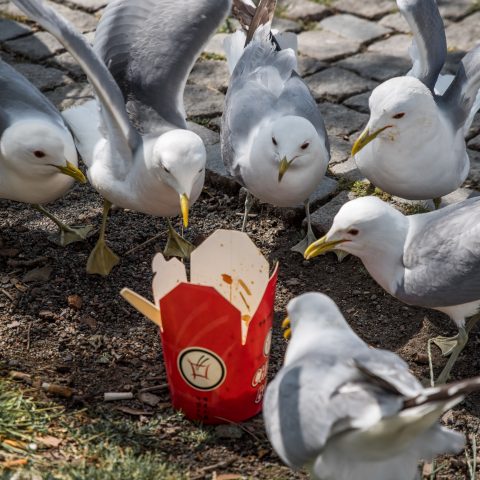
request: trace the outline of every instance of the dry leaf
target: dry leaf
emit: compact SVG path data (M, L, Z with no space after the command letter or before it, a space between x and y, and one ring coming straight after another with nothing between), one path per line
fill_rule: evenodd
M0 465L4 467L6 469L11 469L22 466L26 465L28 462L28 460L24 458L21 459L11 460L0 463Z
M11 440L7 439L3 441L3 445L4 444L14 448L21 449L23 449L22 450L26 448L26 444L23 442L16 440Z
M153 412L150 412L138 409L132 408L125 406L117 406L113 409L127 414L136 416L149 415L153 415Z
M146 392L138 394L138 398L141 402L153 407L157 405L161 402L161 398L153 394Z
M57 448L61 443L62 441L63 440L52 436L45 436L43 437L35 437L35 441L45 447L50 448Z
M67 299L68 305L68 306L77 310L80 310L83 304L83 300L82 299L79 295L75 294L71 295L69 295Z
M219 474L221 475L216 475L216 480L241 480L242 478L242 476L238 474Z

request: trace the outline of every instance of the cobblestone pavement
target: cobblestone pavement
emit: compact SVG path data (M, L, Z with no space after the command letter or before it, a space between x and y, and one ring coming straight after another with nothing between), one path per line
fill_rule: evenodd
M299 70L314 94L325 120L332 147L330 173L314 195L313 204L317 208L331 201L330 205L317 211L314 217L317 229L322 231L347 197L338 187L363 178L349 155L351 144L368 120L368 100L371 90L383 80L406 73L411 66L408 51L411 40L408 26L397 10L394 0L365 0L360 2L353 0L280 0L275 29L297 32L300 52ZM83 74L73 59L51 35L40 30L25 18L20 11L6 0L0 0L0 44L2 58L13 65L47 95L61 110L91 98L91 90ZM218 130L228 81L228 75L222 44L224 36L237 25L231 20L211 40L191 73L185 94L186 109L192 128L204 138L208 148L208 166L213 175L214 182L229 182L221 160ZM474 47L480 38L480 5L478 0L439 0L440 9L445 21L449 52L445 73L454 73L458 62L467 51ZM92 41L98 20L107 0L70 0L65 2L50 2ZM447 198L446 203L469 197L480 180L480 115L478 114L467 139L472 168L466 187Z

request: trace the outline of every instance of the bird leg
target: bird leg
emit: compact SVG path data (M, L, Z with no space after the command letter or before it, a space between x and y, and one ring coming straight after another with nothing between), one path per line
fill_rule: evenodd
M439 198L434 198L433 201L435 209L436 210L438 210L440 208L442 200L442 197L437 197Z
M87 274L98 274L102 276L108 276L113 268L120 262L120 258L106 245L105 238L105 233L108 214L112 205L108 200L104 199L102 222L98 240L87 261Z
M176 232L171 223L170 219L167 218L168 228L168 235L167 244L164 251L164 256L169 257L178 257L184 259L188 259L191 253L195 248L195 246L186 240Z
M72 226L68 226L62 222L54 215L40 205L33 203L32 207L55 223L59 229L58 235L49 236L49 240L58 245L65 247L75 242L84 241L92 229L92 226L80 226L76 227Z
M439 336L430 340L442 351L442 356L449 356L457 346L459 341L459 334L452 337ZM480 318L480 314L471 317L468 321L465 330L467 334L470 332Z
M468 340L468 335L467 330L463 327L461 327L457 336L457 343L451 352L447 363L435 383L437 385L446 383L452 369L460 354L464 348Z
M250 211L254 203L254 198L248 190L246 190L246 195L245 206L243 222L241 232L245 232L247 222Z
M303 256L308 247L317 240L315 236L311 225L310 202L311 201L307 200L304 205L305 205L305 209L307 222L307 234L305 238L300 242L290 249L291 251L298 252Z

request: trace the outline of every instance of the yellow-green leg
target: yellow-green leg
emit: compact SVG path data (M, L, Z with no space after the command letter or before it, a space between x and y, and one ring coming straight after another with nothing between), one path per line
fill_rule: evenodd
M168 227L168 235L167 244L164 251L164 256L169 257L178 257L184 259L188 259L191 253L195 248L195 246L186 240L180 235L176 232L171 223L170 219L167 219Z
M69 226L60 221L56 216L40 205L33 203L32 207L55 223L59 229L58 235L49 236L49 240L58 245L64 247L76 242L85 240L93 227L91 226Z
M305 209L307 224L307 234L305 238L297 244L291 248L291 252L292 251L300 253L303 257L305 252L309 246L317 240L315 236L311 225L310 202L308 199L305 203Z
M99 238L87 261L87 274L98 274L104 276L108 276L113 268L119 263L120 259L106 244L105 239L105 233L107 220L109 211L112 205L108 200L104 200L102 223L99 235Z

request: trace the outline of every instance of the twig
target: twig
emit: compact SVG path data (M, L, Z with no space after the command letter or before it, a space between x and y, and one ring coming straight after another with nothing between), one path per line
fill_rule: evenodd
M32 322L30 322L28 326L27 333L27 351L30 351L31 341L31 334Z
M125 253L124 256L128 256L140 250L149 245L149 244L154 242L163 236L166 232L157 235L151 238L139 245L133 248Z
M170 387L169 386L168 384L163 384L157 386L147 387L139 390L139 393L141 393L156 392L166 390Z
M10 298L10 300L13 304L15 301L14 297L8 292L4 289L2 289L4 288L0 289L0 293L1 291L9 300Z
M262 443L262 440L246 428L240 424L227 419L222 417L219 417L217 416L218 419L228 423L235 426L239 428L256 440L258 443Z
M230 460L223 461L213 465L208 466L201 468L197 474L196 476L190 477L190 480L199 480L203 478L207 473L214 471L219 468L222 468L227 467L233 463L235 459L228 459Z

